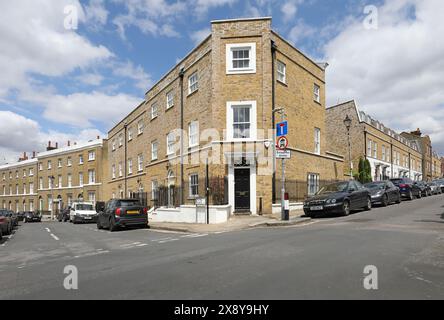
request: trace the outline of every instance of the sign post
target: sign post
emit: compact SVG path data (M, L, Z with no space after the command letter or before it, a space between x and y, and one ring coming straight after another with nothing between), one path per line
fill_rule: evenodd
M291 158L291 151L287 150L289 143L288 139L287 139L286 135L288 135L288 122L284 120L284 113L282 113L282 122L277 124L276 131L277 129L276 153L276 157L282 159L282 178L281 201L281 221L289 221L289 211L288 196L285 191L285 160Z

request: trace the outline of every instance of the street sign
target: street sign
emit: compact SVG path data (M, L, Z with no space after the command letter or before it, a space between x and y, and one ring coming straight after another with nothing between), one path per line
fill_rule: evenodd
M276 158L279 159L291 159L291 151L289 150L284 150L286 151L280 150L276 150Z
M276 126L276 136L279 137L285 136L288 135L288 122L286 121L279 123Z
M277 141L276 148L280 150L286 150L289 144L288 139L284 136L282 136L277 139Z

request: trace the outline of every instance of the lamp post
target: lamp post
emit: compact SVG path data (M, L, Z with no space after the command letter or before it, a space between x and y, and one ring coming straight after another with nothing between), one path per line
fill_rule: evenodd
M348 115L347 115L343 122L347 130L348 140L348 146L349 158L350 164L349 162L350 168L350 179L353 180L353 166L351 149L350 130L352 125L352 121Z
M49 176L49 178L51 181L51 220L54 220L54 192L53 194L54 183L55 177L53 176Z

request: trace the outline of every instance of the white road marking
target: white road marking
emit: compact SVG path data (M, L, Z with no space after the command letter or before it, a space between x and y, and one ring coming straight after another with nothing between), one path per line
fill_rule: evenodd
M150 241L155 242L164 241L172 239L171 237L167 237L169 238L165 238L152 240Z
M137 245L135 246L138 247L144 247L149 245L147 244L142 244L144 243Z
M209 235L210 234L194 234L190 235L182 236L182 238L194 238L205 237Z
M48 233L51 233L51 230L49 228L45 228Z
M53 239L57 241L61 240L58 238L58 237L51 233L52 234L50 234Z
M168 240L160 241L157 243L162 244L170 242L179 241L179 239L172 239Z

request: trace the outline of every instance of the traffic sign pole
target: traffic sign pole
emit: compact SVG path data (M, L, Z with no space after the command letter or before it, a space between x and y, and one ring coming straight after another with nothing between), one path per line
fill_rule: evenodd
M283 111L281 114L282 118L282 122L277 125L277 138L278 136L276 148L282 151L287 151L288 145L288 139L285 137L288 133L288 122L284 120L285 116ZM289 205L286 205L288 200L288 196L285 189L285 157L282 157L282 175L281 204L281 221L289 221L289 209Z

